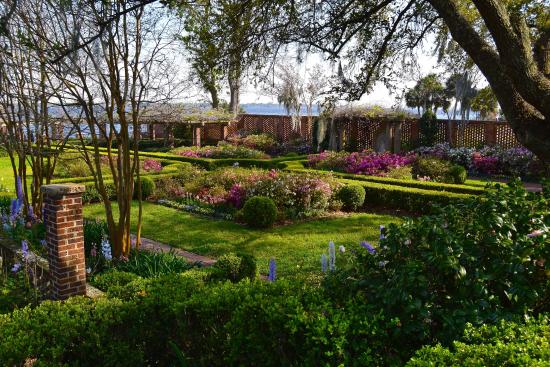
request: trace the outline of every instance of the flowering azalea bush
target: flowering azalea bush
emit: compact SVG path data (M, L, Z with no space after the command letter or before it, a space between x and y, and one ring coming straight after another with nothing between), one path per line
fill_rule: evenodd
M144 171L149 172L161 172L162 170L162 166L160 162L160 161L153 159L145 159L142 164Z
M279 156L291 153L300 155L307 154L313 152L311 144L307 141L299 137L286 139L284 142L278 142L273 135L265 133L250 133L246 131L240 131L227 138L227 142L233 145L240 146L244 146L253 149L259 150L272 156Z
M181 156L197 158L240 158L263 159L269 158L270 156L261 151L244 146L239 146L221 142L216 146L192 147L182 147L174 149L172 152Z
M507 149L496 146L488 146L478 149L465 147L453 148L447 143L443 143L428 147L420 147L415 151L420 155L425 155L440 158L462 166L472 173L486 175L501 175L525 177L530 175L535 176L540 175L541 170L540 163L536 158L533 153L524 148L513 148Z
M383 176L388 174L392 169L407 166L414 162L415 158L414 154L403 155L388 153L376 153L369 150L364 150L366 151L349 153L345 152L323 152L316 155L312 155L308 157L308 165L314 168L328 170L340 171L357 174Z

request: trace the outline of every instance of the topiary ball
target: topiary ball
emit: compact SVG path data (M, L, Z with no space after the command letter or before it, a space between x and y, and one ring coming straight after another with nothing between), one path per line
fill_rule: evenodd
M156 188L156 186L153 180L148 177L141 177L141 189L142 199L146 199L151 196L154 192ZM134 197L138 199L138 192L137 181L134 181Z
M247 199L242 209L242 216L245 222L250 226L256 228L267 228L272 226L275 222L277 218L277 208L273 200L267 197L255 196Z
M214 272L210 276L216 280L223 280L227 279L233 282L237 282L245 278L254 279L256 278L257 270L256 260L252 255L244 254L236 254L230 253L219 257L213 267Z
M456 184L462 184L466 181L467 177L467 172L465 168L459 165L455 165L450 168L448 173L451 178L452 178L452 182Z
M337 196L338 200L342 202L344 210L350 211L354 211L364 205L366 195L364 187L357 185L346 185L339 190Z

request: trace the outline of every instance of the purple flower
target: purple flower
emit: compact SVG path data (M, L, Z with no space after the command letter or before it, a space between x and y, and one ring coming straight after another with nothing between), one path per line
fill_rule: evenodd
M43 240L40 240L40 245L44 247L46 247L47 243L45 239L41 239Z
M17 176L16 181L16 189L17 197L19 200L23 200L24 196L22 183L21 178L20 176Z
M322 272L326 272L327 270L327 258L326 254L322 254L321 257L321 268Z
M330 241L329 244L329 267L330 271L334 271L336 267L335 265L336 257L336 253L335 246L334 242Z
M31 220L35 220L35 217L32 205L29 205L28 208L27 213L28 211L28 218Z
M29 253L29 249L28 242L26 240L22 240L21 245L23 257L25 258L27 257Z
M367 251L371 254L375 254L376 252L376 250L369 242L363 241L359 244L364 248L368 250Z
M276 262L274 258L270 258L269 262L269 266L268 281L273 282L276 280Z
M385 227L384 225L380 225L380 240L384 240L385 238Z
M21 264L19 263L15 263L17 264L14 264L11 270L14 273L18 272L21 267Z

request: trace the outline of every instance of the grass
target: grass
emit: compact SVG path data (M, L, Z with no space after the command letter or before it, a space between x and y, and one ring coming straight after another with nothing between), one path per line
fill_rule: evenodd
M269 258L274 257L277 261L279 276L298 276L307 272L320 271L320 254L327 252L329 241L334 241L336 246L344 245L348 251L354 249L361 250L358 243L363 240L375 242L379 239L379 225L400 222L400 218L394 216L363 213L357 213L346 217L318 219L274 228L267 230L254 230L232 222L207 219L166 207L150 203L144 203L143 232L144 237L168 244L189 251L214 258L229 252L241 252L253 255L258 259L258 266L261 274L267 274ZM101 218L105 215L102 204L85 205L84 214L86 218ZM132 208L137 211L137 202ZM135 230L135 221L131 227Z
M0 183L3 187L8 189L11 191L15 191L15 184L13 172L10 161L9 157L0 157Z

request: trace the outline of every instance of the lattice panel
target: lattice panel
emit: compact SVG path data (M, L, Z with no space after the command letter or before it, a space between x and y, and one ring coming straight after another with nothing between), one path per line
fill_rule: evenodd
M506 148L521 147L521 145L517 139L515 134L509 124L496 124L496 144L502 147Z
M438 144L443 143L447 141L447 130L448 128L447 121L442 121L438 123L438 127L435 138L435 143Z
M480 122L469 122L465 124L459 124L457 131L457 146L473 147L477 147L482 146L486 144L485 139L485 130L484 123Z
M410 121L405 121L401 126L401 145L402 149L407 149L405 148L411 147L414 142L413 139L413 128L412 124L414 124Z

